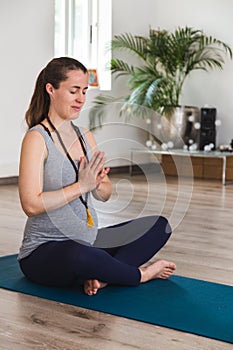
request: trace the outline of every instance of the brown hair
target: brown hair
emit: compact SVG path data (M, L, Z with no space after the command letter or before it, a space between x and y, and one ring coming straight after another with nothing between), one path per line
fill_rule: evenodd
M80 70L87 74L87 68L81 63L75 59L68 57L53 58L47 65L40 73L36 81L34 92L31 99L29 107L25 115L25 119L29 128L34 126L42 121L48 113L50 104L50 98L46 90L46 84L48 83L52 84L55 89L59 88L61 82L67 80L67 73L72 70Z

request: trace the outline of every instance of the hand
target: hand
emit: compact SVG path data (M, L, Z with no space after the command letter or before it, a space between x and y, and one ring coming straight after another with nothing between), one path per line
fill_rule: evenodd
M97 177L96 185L96 189L98 189L98 188L104 180L104 179L109 172L110 170L110 168L103 168L100 172Z
M106 161L106 158L104 152L98 151L93 154L93 155L89 163L88 162L85 156L80 158L79 173L79 184L81 193L84 193L89 192L95 189L97 185L99 185L102 180L106 174L105 175L104 165Z

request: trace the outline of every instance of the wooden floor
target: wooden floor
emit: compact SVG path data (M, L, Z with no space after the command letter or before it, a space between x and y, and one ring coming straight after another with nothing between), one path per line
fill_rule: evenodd
M233 285L233 234L232 230L233 216L233 185L222 186L220 182L200 181L191 182L187 179L164 178L154 174L150 174L146 177L139 175L113 175L112 179L115 185L115 190L112 200L107 204L97 204L101 227L134 217L159 213L168 217L174 229L173 235L168 243L159 254L158 257L174 261L177 265L177 274L200 279ZM8 291L0 289L0 350L11 350L93 350L130 350L134 349L153 350L231 350L233 345L173 330L67 305ZM21 210L16 185L1 185L0 190L0 256L18 252L24 225L26 217Z

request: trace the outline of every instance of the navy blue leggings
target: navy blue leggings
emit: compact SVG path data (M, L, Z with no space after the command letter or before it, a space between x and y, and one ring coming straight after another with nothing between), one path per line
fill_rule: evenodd
M132 241L120 246L101 248L94 246L89 246L81 244L72 240L56 241L51 241L41 245L27 257L20 260L20 266L26 277L34 282L45 285L59 287L64 287L73 285L77 283L83 283L85 280L94 279L111 284L134 286L139 284L141 276L139 267L150 259L162 248L169 238L171 234L171 228L167 220L161 216L148 216L103 229L98 231L97 242L106 241L102 236L106 234L111 235L112 230L116 234L117 230L130 224L130 231L134 227L137 232L139 226L148 226L148 229Z

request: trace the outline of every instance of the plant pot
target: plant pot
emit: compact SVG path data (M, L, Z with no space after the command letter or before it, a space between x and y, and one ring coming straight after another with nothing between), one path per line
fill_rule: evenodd
M161 144L168 144L168 148L183 148L185 145L199 148L198 147L199 143L200 114L200 109L196 107L185 106L175 107L174 113L171 116L167 117L162 116L158 113L154 113L151 119L151 129L150 131L152 135Z

